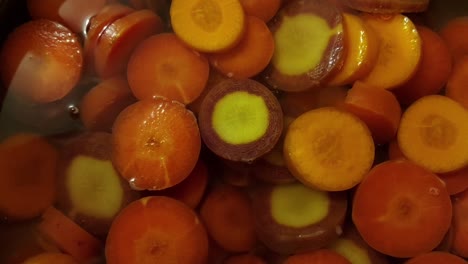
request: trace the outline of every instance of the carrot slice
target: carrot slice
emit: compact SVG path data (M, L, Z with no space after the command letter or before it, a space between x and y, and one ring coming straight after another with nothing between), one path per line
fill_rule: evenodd
M468 190L467 190L454 196L452 201L453 205L453 218L452 222L453 230L453 242L451 250L456 254L462 257L468 257L468 213Z
M322 249L306 253L297 254L289 256L285 261L284 264L306 264L310 263L319 264L352 264L347 259L335 252L331 250L327 249Z
M202 92L207 82L209 74L209 65L208 61L204 55L194 51L188 47L173 33L164 33L149 37L140 44L133 53L129 61L127 71L127 77L131 88L135 96L139 99L151 98L154 96L161 96L187 104L195 100Z
M461 58L466 55L468 55L468 38L466 37L468 34L468 16L459 16L461 17L456 17L450 20L440 29L439 34L443 38L449 49L452 56L454 62L456 62Z
M269 63L273 55L275 45L274 42L273 36L265 22L258 18L253 16L247 16L246 21L246 30L240 42L233 48L221 53L216 53L209 55L210 64L228 77L237 78L249 78L261 72Z
M466 166L458 170L446 173L439 174L439 177L445 182L446 186L447 189L450 195L454 195L464 191L468 188L468 166Z
M415 257L403 263L406 264L465 264L468 262L456 255L447 252L437 251L432 251Z
M377 33L380 40L380 44L378 57L374 67L368 75L361 80L367 84L382 89L390 89L402 84L412 77L416 70L419 64L421 56L421 39L417 31L415 26L409 18L401 14L397 14L392 16L364 15L362 20Z
M329 85L343 85L351 83L366 76L371 70L377 60L379 48L379 40L376 33L369 26L365 24L361 17L348 13L343 13L343 18L344 30L346 33L344 36L344 44L347 49L347 53L344 59L342 68L326 83Z
M228 185L221 185L214 188L207 196L200 210L201 217L206 227L208 232L215 241L222 247L228 251L233 252L244 252L253 249L256 241L253 213L249 198L241 189Z
M202 264L206 263L208 252L208 236L196 213L184 204L174 199L163 196L150 196L136 201L124 208L116 218L112 225L107 238L105 251L107 264L123 263L128 264L153 263L171 263Z
M462 57L464 58L459 58L457 62L454 66L453 71L451 72L447 82L445 93L446 95L456 101L462 105L468 110L468 89L466 89L466 84L468 81L468 56Z
M282 0L240 0L240 2L246 14L248 15L257 17L265 22L267 22L271 19L272 19L279 9L281 5Z
M389 142L396 134L398 129L401 113L401 108L395 96L389 91L381 89L377 89L359 81L357 81L349 91L344 103L344 108L358 117L367 125L370 130L375 142L380 144Z
M392 90L403 105L408 105L420 98L427 95L439 93L447 81L452 70L452 61L450 53L446 44L439 35L428 27L418 25L416 28L422 40L422 51L420 64L412 77L402 85Z
M292 174L306 185L323 190L334 191L347 190L358 184L371 167L374 159L374 143L369 130L363 122L350 113L329 107L309 111L303 114L293 121L286 132L284 144L284 156L286 163Z
M447 97L439 95L430 95L422 98L412 104L403 114L397 136L399 145L401 150L406 157L412 161L436 173L442 173L456 170L468 165L468 142L465 137L468 133L468 111L459 104L451 99Z
M56 170L58 158L58 151L42 137L34 134L16 134L9 137L0 143L0 215L7 218L7 220L22 220L32 218L38 216L49 206L53 203L56 194L55 190L56 186Z
M101 242L86 231L57 209L53 207L49 207L42 215L41 220L37 227L39 232L47 239L54 243L64 252L69 254L80 261L84 261L92 259L100 255L102 251L103 247Z
M236 45L241 38L244 32L245 15L242 6L238 0L173 0L170 9L170 16L174 32L187 44L197 50L205 52L217 52L226 50Z
M352 219L363 239L373 248L385 254L396 257L412 257L432 250L442 241L451 224L452 208L450 197L442 181L433 173L407 160L398 160L381 163L373 168L357 188L353 202Z

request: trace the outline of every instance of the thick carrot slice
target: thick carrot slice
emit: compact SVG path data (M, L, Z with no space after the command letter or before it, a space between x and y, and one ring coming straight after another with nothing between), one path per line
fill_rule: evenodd
M439 93L448 80L452 67L452 61L450 53L446 44L436 32L427 27L419 25L416 27L422 41L422 51L420 64L412 77L402 85L392 90L402 104L407 105L426 95L435 94Z
M233 252L244 252L253 249L256 241L253 213L249 198L241 189L228 185L219 185L210 192L201 207L200 211L201 217L211 237L222 247L228 251Z
M461 17L456 17L450 20L440 29L439 33L446 43L449 49L453 59L455 62L466 55L468 55L468 38L466 37L468 34L468 16L459 16Z
M47 239L54 243L64 252L69 254L80 261L87 261L99 256L102 252L103 246L101 242L86 231L57 209L53 207L49 207L42 215L41 220L37 227L39 232Z
M242 6L238 0L173 0L170 9L170 16L173 30L185 43L197 50L205 52L217 52L226 50L236 45L241 38L244 32L245 15Z
M462 257L468 258L468 207L468 190L467 190L454 196L452 201L453 205L453 218L452 222L453 230L453 242L451 250L456 254Z
M451 99L447 97L439 95L430 95L422 98L413 103L403 114L397 136L400 149L407 158L416 163L436 173L442 173L456 170L468 165L468 142L465 137L468 133L468 111L459 104Z
M432 251L415 257L403 263L406 264L465 264L468 262L467 261L456 255L447 252L437 251Z
M379 40L376 33L372 30L370 26L366 25L360 16L348 13L343 13L343 18L344 30L346 33L344 36L344 44L347 49L346 55L344 59L342 68L331 79L327 81L327 85L343 85L351 83L366 76L371 70L377 60L379 49Z
M374 159L374 143L369 130L365 124L352 114L330 107L308 111L293 121L286 132L284 147L284 156L286 163L292 174L306 185L328 191L334 191L347 190L358 184L371 167Z
M70 255L61 253L45 252L29 258L23 262L21 263L24 264L49 264L53 263L58 264L79 264L79 262Z
M376 32L380 41L379 54L375 66L367 76L361 80L367 84L382 89L390 89L402 84L411 78L415 72L419 64L421 56L421 39L417 31L415 26L407 16L397 14L392 16L364 15L363 18L364 22Z
M354 197L352 215L352 219L363 239L373 248L385 254L396 257L412 257L433 250L442 240L451 225L452 207L449 195L442 181L433 173L407 160L397 160L381 163L372 169L358 187Z
M445 93L446 95L459 103L467 109L468 109L468 89L466 89L466 84L468 81L468 56L464 56L466 57L459 58L457 62L454 66L453 71L451 72L447 82Z
M273 55L275 45L272 34L265 22L254 16L246 16L246 30L240 42L233 48L221 53L216 53L209 55L210 64L228 77L237 78L249 78L261 72L269 63Z
M139 99L151 98L154 96L161 96L187 104L194 101L202 92L206 85L209 74L209 65L208 61L204 55L194 51L183 43L174 33L164 33L149 37L140 44L133 53L129 61L127 71L127 77L131 88L135 96Z
M272 19L279 9L281 5L282 0L240 0L240 2L246 14L251 16L255 16L264 21L264 22L268 22L271 18Z
M80 118L84 126L91 131L103 131L110 132L113 124L118 114L125 108L136 101L126 79L120 76L116 76L102 81L86 93L83 97L80 104Z
M105 251L107 263L110 264L123 263L127 264L154 263L173 263L202 264L206 263L208 252L208 236L196 213L184 204L174 199L163 196L151 196L136 201L124 208L114 221L112 225L107 238Z
M246 253L247 254L236 255L228 257L226 260L224 260L223 264L266 264L265 260L264 260L258 256L252 254Z
M377 89L359 81L357 81L349 91L344 103L344 108L364 121L370 130L375 142L380 144L389 142L397 133L401 115L401 107L395 96L389 91L381 89Z
M304 253L292 255L285 260L284 264L306 264L310 263L319 264L352 264L347 259L335 252L331 250L327 249L319 249L321 250L313 251L308 253Z
M49 206L54 202L56 191L56 172L58 157L58 151L42 137L34 134L16 134L9 137L0 143L0 215L4 217L8 220L22 220L32 218L38 216Z

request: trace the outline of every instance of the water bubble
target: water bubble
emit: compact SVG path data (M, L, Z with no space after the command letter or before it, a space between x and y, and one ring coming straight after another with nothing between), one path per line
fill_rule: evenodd
M78 107L77 106L72 104L68 106L68 111L71 117L74 118L78 118L80 113L80 111Z

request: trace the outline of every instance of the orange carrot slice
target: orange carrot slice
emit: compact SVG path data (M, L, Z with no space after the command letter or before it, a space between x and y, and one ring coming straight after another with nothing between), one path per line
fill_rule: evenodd
M449 229L452 217L452 207L450 197L442 181L433 173L407 160L397 160L381 163L373 168L357 188L353 202L352 219L363 239L372 247L382 253L396 257L412 257L432 250L440 243Z
M351 83L366 76L371 70L377 60L379 48L379 40L376 33L368 26L364 23L361 17L348 13L343 13L343 21L345 34L344 37L344 44L347 49L342 68L326 83L329 85L343 85Z
M164 33L152 36L143 41L136 49L133 53L128 63L127 74L128 81L135 96L139 99L151 98L155 96L161 96L187 104L195 100L202 92L206 85L209 74L209 65L208 61L204 55L194 51L186 45L173 33Z
M331 250L327 249L322 249L314 251L308 253L304 253L292 255L285 260L284 264L306 264L310 263L321 264L352 264L347 259L335 252Z
M171 198L163 196L149 196L136 201L125 207L115 219L112 225L107 238L105 251L107 264L113 264L122 263L129 264L152 263L174 263L197 264L205 264L208 256L208 237L203 225L194 211L181 202Z
M468 188L468 166L466 166L458 170L446 173L439 174L439 177L445 182L446 186L447 189L450 195L454 195L464 191Z
M447 82L445 93L446 95L456 101L462 105L468 110L468 89L466 89L466 84L468 81L468 56L462 57L464 58L459 58L457 62L454 66L453 71L451 72Z
M293 175L306 185L328 191L338 191L350 189L359 183L371 167L374 159L374 143L369 130L363 122L350 113L329 107L309 111L301 115L291 123L285 136L284 145L284 158L289 169Z
M468 165L468 141L464 138L468 133L468 111L455 101L447 97L439 95L430 95L422 98L413 103L403 114L401 120L399 130L397 135L399 147L405 156L410 160L436 173L442 173L456 170Z
M410 259L403 264L465 264L468 262L467 261L456 255L447 252L437 251L433 251L431 252L425 253Z
M468 257L468 213L468 190L467 190L454 196L452 201L453 205L453 218L452 222L453 230L453 242L451 250L456 254L462 257Z
M101 242L86 231L57 209L53 207L49 207L42 215L41 220L37 227L39 232L47 239L54 243L64 252L69 254L80 261L86 261L95 258L101 254L103 247Z
M369 86L357 80L349 91L344 103L344 108L358 117L368 126L376 143L387 143L396 135L400 121L401 111L399 103L394 95L390 92L382 89L378 89Z
M412 77L416 70L419 64L421 56L421 40L415 26L409 18L400 14L385 17L376 15L363 15L363 21L377 33L380 40L380 44L378 57L375 66L367 76L362 79L363 83L383 89L390 89L402 84Z
M282 0L240 0L240 2L246 14L248 15L257 17L265 22L268 22L276 14L280 7Z
M0 143L0 215L7 218L7 220L22 220L32 218L39 215L54 202L56 185L56 171L58 156L57 150L42 137L34 134L17 134L9 137Z
M450 20L440 29L439 34L444 40L448 47L453 59L453 61L457 61L464 56L468 54L468 38L466 37L468 34L468 16L460 16Z
M439 93L447 81L452 70L452 61L450 53L447 46L438 34L429 28L424 26L417 26L417 30L422 40L422 51L420 64L412 77L402 85L392 90L402 104L407 105L426 95L435 94Z
M242 6L238 0L173 0L170 9L170 16L174 32L187 44L197 50L205 52L217 52L228 49L236 45L241 38L244 32L245 15Z
M258 18L253 16L247 16L246 21L246 30L240 42L233 48L221 53L215 53L209 56L209 58L211 65L228 77L237 78L249 78L261 72L269 63L273 55L275 43L274 42L273 36L265 22Z

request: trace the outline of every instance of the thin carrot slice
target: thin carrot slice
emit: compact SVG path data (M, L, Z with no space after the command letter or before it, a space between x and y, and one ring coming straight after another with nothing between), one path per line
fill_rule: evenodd
M386 17L375 15L364 15L363 20L368 25L377 33L380 40L379 54L375 66L367 76L362 79L364 83L383 89L390 89L402 84L412 77L416 70L419 64L421 56L421 39L417 31L415 26L409 18L401 14L397 14L392 16Z
M240 0L240 2L246 14L251 16L255 16L264 21L264 22L268 22L271 18L272 19L279 9L281 4L282 0Z
M38 225L38 230L44 237L57 245L62 251L67 253L74 257L80 261L86 261L94 258L100 255L103 249L103 244L98 239L94 237L57 209L53 207L50 207L42 214L41 221Z
M327 83L329 85L343 85L351 83L366 76L371 70L377 60L379 48L379 40L376 33L369 26L365 24L361 17L350 13L343 13L343 20L345 35L344 34L345 47L347 47L347 52L343 62L344 63L342 67Z
M246 21L246 30L240 42L233 48L221 53L216 53L209 55L210 64L228 77L237 78L249 78L261 72L269 63L273 55L275 45L272 34L265 22L254 16L247 16Z
M130 87L136 97L141 100L147 98L151 98L155 96L161 96L187 104L193 101L201 94L205 87L209 76L209 65L208 61L204 55L196 52L186 45L173 33L165 33L152 36L143 41L135 50L129 60L127 70L127 76Z
M468 16L459 16L461 17L456 17L450 20L440 29L439 33L446 43L449 49L452 56L454 62L458 61L459 59L468 54L468 37L467 39L468 31Z
M405 264L465 264L468 262L467 261L456 255L447 252L437 251L433 251L431 252L425 253L410 259L407 261L403 263Z
M451 72L447 82L445 93L446 95L459 103L467 109L468 109L468 90L466 85L468 81L468 56L459 59L455 65L452 72Z
M292 174L306 185L328 191L338 191L350 189L361 181L372 165L374 158L374 143L369 130L363 122L350 113L329 107L309 111L301 115L291 123L286 134L284 144L284 156L286 163Z
M399 146L404 155L410 160L436 173L442 173L456 170L468 165L468 142L465 137L468 135L468 111L455 101L447 97L439 95L430 95L421 98L412 104L403 114L397 136Z
M369 86L357 80L349 91L344 103L344 108L358 117L367 125L370 130L375 142L380 144L389 142L396 135L400 121L401 111L400 105L395 96L389 91Z
M41 136L33 134L17 134L9 137L0 143L0 215L4 217L8 220L20 220L29 219L38 216L49 206L54 202L56 185L56 170L58 158L58 151Z
M242 6L238 0L173 0L170 9L170 16L173 30L185 43L197 50L205 52L217 52L226 50L236 45L241 38L244 32L245 15Z
M420 98L427 95L434 94L438 94L446 83L452 70L452 61L450 53L447 46L440 36L434 31L427 27L419 25L416 27L422 41L422 51L420 64L412 77L404 84L392 90L402 105L408 105Z

